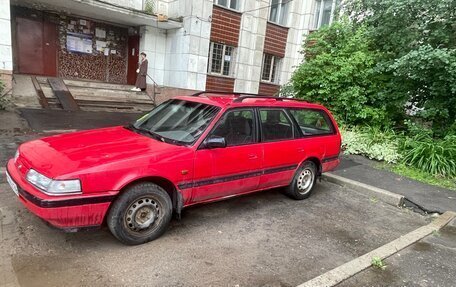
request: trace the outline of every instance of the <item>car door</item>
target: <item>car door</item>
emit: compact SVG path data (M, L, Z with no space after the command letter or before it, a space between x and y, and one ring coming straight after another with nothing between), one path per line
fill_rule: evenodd
M334 169L339 163L339 155L341 143L341 139L336 130L328 114L324 110L318 109L299 108L289 109L289 114L295 121L301 135L301 139L300 141L305 148L306 157L317 157L321 159L323 172Z
M203 145L196 151L192 198L193 203L227 197L238 194L256 190L258 188L261 172L263 151L262 146L258 141L257 132L256 133L257 126L254 109L246 108L229 110L224 114L214 128L209 134L207 138L212 137L224 138L226 142L226 147L216 148L208 148Z
M298 165L304 156L304 148L297 135L297 131L294 126L292 120L284 109L270 108L259 108L259 117L261 140L263 144L264 153L263 160L263 174L260 180L259 188L270 188L289 184Z

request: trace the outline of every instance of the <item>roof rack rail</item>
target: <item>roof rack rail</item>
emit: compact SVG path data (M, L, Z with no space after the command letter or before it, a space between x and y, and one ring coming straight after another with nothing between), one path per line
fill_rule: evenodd
M266 97L261 95L250 93L232 92L211 91L202 91L191 95L192 96L196 97L205 94L212 94L225 95L229 95L229 96L233 95L237 97L246 96L251 96L262 97Z
M203 91L190 95L196 97L205 94L214 94L225 95L229 96L230 95L234 95L236 98L232 101L237 103L241 102L245 99L251 98L268 99L274 99L278 101L288 100L304 102L308 102L307 101L300 99L293 98L279 97L270 96L257 94L249 93L231 92L211 91Z
M270 96L254 95L247 95L245 96L240 96L233 101L234 102L241 102L245 99L251 98L270 99L274 99L278 101L290 100L293 101L307 102L307 101L300 99L293 98L279 97Z
M253 98L268 99L274 99L276 100L281 101L288 98L275 97L273 96L252 95L246 95L244 96L240 96L233 101L234 102L241 102L245 99Z

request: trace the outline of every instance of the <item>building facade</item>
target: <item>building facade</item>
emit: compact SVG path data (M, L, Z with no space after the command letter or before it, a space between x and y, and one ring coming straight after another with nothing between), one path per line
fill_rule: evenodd
M254 93L273 95L278 93L280 86L288 82L296 66L302 61L301 46L304 39L310 32L332 21L337 0L132 0L91 1L84 0L1 0L0 5L0 73L5 82L9 84L14 73L79 79L112 83L134 84L139 53L146 52L149 61L148 84L155 82L167 91L168 96L202 90Z

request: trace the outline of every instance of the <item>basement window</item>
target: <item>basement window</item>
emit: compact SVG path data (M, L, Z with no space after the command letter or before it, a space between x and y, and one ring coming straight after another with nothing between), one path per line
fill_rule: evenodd
M227 76L230 76L232 72L233 67L232 63L234 62L233 56L234 58L235 47L230 46L219 43L211 42L210 45L209 59L208 72L212 74Z
M262 81L273 83L278 83L279 81L278 76L281 64L282 59L276 56L269 54L264 53L263 57L262 78Z
M237 0L214 0L214 2L218 5L228 8L236 10L240 9L239 8L239 1Z

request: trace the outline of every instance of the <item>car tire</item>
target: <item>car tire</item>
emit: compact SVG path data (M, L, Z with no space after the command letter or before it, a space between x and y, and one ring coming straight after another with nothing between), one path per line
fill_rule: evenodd
M291 198L298 200L302 200L308 198L311 194L313 190L316 183L317 173L317 168L314 162L310 161L306 161L300 166L296 172L290 185L285 188L285 194Z
M119 196L113 204L108 214L107 220L107 224L112 234L121 242L128 245L137 245L151 241L159 237L166 231L172 216L172 202L167 192L157 185L152 183L140 183L129 188Z

